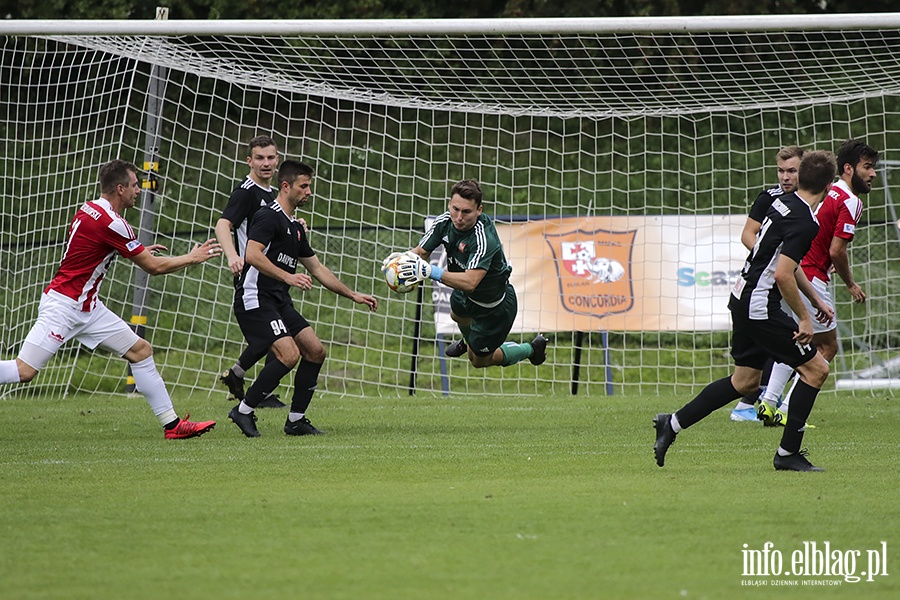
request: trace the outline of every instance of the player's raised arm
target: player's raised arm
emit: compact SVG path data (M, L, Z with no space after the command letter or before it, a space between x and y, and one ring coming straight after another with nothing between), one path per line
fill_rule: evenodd
M303 257L299 258L299 262L304 266L311 275L325 287L336 294L350 299L359 304L363 304L373 311L377 310L378 303L376 298L370 295L365 294L361 294L351 289L337 278L337 276L314 255L310 257Z
M212 258L220 256L222 252L221 246L213 239L209 239L201 244L196 244L190 252L179 256L165 257L155 256L148 248L130 259L147 273L154 275L167 274L185 268L190 265L203 263Z
M220 218L217 222L215 228L216 238L221 246L230 270L234 276L239 276L243 268L244 261L235 247L232 237L232 230L233 224L228 219Z
M249 240L247 244L246 253L246 261L255 268L262 274L268 277L282 282L290 286L306 290L311 289L312 285L312 280L310 276L304 273L291 273L279 268L271 262L265 253L265 247L261 242L254 240Z

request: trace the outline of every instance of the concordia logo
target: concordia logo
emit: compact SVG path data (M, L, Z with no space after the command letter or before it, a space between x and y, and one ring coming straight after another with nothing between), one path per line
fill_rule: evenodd
M602 230L589 231L577 230L559 234L545 234L545 239L553 253L560 286L560 299L564 309L573 313L600 317L626 312L634 306L631 259L636 230L618 232Z

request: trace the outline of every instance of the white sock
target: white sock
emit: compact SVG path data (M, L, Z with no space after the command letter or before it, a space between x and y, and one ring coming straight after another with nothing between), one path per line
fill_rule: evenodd
M767 386L762 398L765 401L773 407L777 406L779 398L782 394L786 384L793 374L793 368L788 365L781 363L775 363L769 378Z
M788 452L781 447L779 446L777 450L777 454L780 456L788 456L792 454L793 453Z
M131 364L131 369L135 382L136 389L144 395L152 410L162 424L165 425L178 419L165 385L159 373L152 356L141 361Z
M735 406L734 410L742 410L755 407L753 406L755 405L741 401Z
M244 414L252 414L254 411L254 409L248 405L242 400L238 406L239 413Z
M799 373L794 378L790 387L788 391L785 395L779 407L784 413L788 413L791 395L797 383L800 379Z
M682 428L677 418L676 414L672 413L670 420L670 424L672 428L674 433L681 432Z
M7 360L3 361L0 361L0 384L17 383L21 382L17 364L15 360Z
M290 412L288 418L289 422L295 422L300 420L304 417L305 413Z
M242 379L245 377L246 373L239 363L235 363L235 364L231 369L235 376Z

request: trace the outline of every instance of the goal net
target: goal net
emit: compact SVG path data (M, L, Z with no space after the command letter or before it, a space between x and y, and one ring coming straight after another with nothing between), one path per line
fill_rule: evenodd
M863 138L890 160L900 151L900 13L870 19L835 17L405 21L186 22L1 22L0 27L0 232L0 351L14 358L37 313L38 300L63 255L67 225L80 203L96 197L98 166L117 157L148 168L142 202L125 216L148 237L178 255L210 236L232 189L247 174L247 140L260 133L274 136L284 158L302 159L316 167L313 201L299 213L310 225L310 240L321 261L351 288L380 298L376 314L318 287L293 297L329 350L319 389L349 395L470 393L487 394L607 393L614 390L647 393L702 385L731 371L727 295L746 254L737 239L751 202L762 189L776 186L775 153L785 145L834 150L848 137ZM458 335L446 319L447 291L425 284L419 294L393 295L379 276L382 257L417 245L427 219L443 212L454 181L477 178L485 189L485 212L497 220L518 292L520 313L509 339L527 342L539 331L551 340L546 364L476 370L463 359L444 359L441 348ZM101 295L113 311L144 326L164 378L174 391L224 395L216 376L235 361L244 344L232 311L231 275L222 261L150 279L144 294L133 263L120 258L109 273ZM870 299L854 306L842 285L834 286L843 348L832 372L840 382L900 356L900 319L890 292L900 269L897 218L889 199L900 197L897 173L876 180L850 253L854 272ZM1 393L121 392L127 380L125 361L71 344L28 386L5 386Z

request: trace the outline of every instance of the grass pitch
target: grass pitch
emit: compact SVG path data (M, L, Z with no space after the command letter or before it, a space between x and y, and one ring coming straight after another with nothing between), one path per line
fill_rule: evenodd
M726 408L679 435L662 470L654 463L652 416L678 408L690 397L386 398L370 399L317 395L309 416L326 436L290 439L281 432L286 410L259 410L260 439L246 439L225 416L232 405L221 397L206 399L175 398L178 410L219 421L216 429L197 440L166 441L142 398L80 396L66 399L0 400L0 596L7 598L288 598L356 599L745 598L900 598L900 521L898 447L895 434L900 408L891 398L822 393L810 419L818 427L805 436L812 462L827 469L826 473L780 473L771 467L781 430L729 421ZM856 572L865 571L867 551L885 549L887 574L853 584L835 576L745 576L744 549L761 550L767 541L784 557L783 571L791 568L791 555L809 541L842 552L860 551Z

